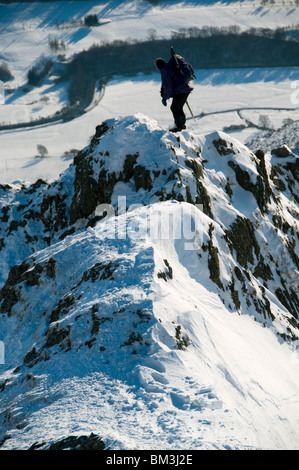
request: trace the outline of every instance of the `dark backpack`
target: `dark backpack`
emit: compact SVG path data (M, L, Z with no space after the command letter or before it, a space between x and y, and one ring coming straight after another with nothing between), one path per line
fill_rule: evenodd
M187 62L184 58L176 54L171 59L173 62L173 66L177 73L181 76L185 83L187 83L193 79L195 78L194 70L191 64Z

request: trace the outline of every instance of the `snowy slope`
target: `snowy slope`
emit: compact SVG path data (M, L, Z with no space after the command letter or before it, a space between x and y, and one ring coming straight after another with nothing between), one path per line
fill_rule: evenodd
M1 267L0 316L2 340L5 347L5 364L1 365L0 391L2 449L26 449L36 443L44 448L68 436L95 433L112 449L298 449L298 310L298 157L290 152L286 159L267 154L259 159L246 147L224 133L199 135L184 131L178 135L166 131L155 121L141 114L107 121L98 127L89 145L74 159L74 163L53 183L41 182L27 187L15 185L1 186Z

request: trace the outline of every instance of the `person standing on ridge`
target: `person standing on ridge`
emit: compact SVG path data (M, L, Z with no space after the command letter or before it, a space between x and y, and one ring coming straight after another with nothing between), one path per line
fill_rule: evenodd
M162 99L162 104L167 107L167 100L172 98L172 103L170 108L172 112L175 124L175 128L169 129L173 132L178 132L186 128L186 117L183 108L187 101L189 95L194 88L188 83L194 76L194 71L191 65L186 62L182 57L173 53L172 50L172 56L168 63L159 57L155 61L155 66L160 71L162 83L160 92Z

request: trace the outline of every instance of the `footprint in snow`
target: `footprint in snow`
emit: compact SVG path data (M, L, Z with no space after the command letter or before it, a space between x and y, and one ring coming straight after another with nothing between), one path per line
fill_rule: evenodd
M154 373L156 372L152 373L152 378L156 381L162 384L167 385L169 382L167 378L163 375L159 373Z
M170 396L173 406L179 409L188 410L197 410L199 411L203 409L222 409L223 405L222 401L217 399L210 389L204 389L204 391L200 391L196 393L192 398L190 395L185 395L179 392L170 392Z

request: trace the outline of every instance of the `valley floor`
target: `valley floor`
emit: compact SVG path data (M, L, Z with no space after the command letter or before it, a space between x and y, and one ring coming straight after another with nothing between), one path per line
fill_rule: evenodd
M20 179L32 182L39 178L49 179L57 177L72 161L72 157L65 154L72 149L80 150L88 144L96 126L107 119L141 112L157 120L166 128L171 127L173 123L170 108L162 106L160 96L160 76L154 73L150 76L141 76L129 78L118 78L108 83L97 105L86 113L72 121L64 123L60 122L37 127L0 132L1 151L0 170L0 183L8 183ZM297 90L292 87L298 75L298 68L275 68L273 69L196 70L197 79L193 82L194 90L189 98L189 103L195 118L194 120L186 107L188 129L197 134L203 134L219 130L227 130L240 141L245 142L262 133L259 127L261 119L267 120L274 129L279 128L286 119L297 120L298 112L294 94ZM0 108L6 111L6 119L13 119L16 104L8 103ZM48 151L46 158L38 158L37 144L44 145ZM43 115L47 115L47 104L40 103ZM59 86L55 95L58 102L62 90ZM20 110L26 109L26 104L20 104L17 109L21 118Z

